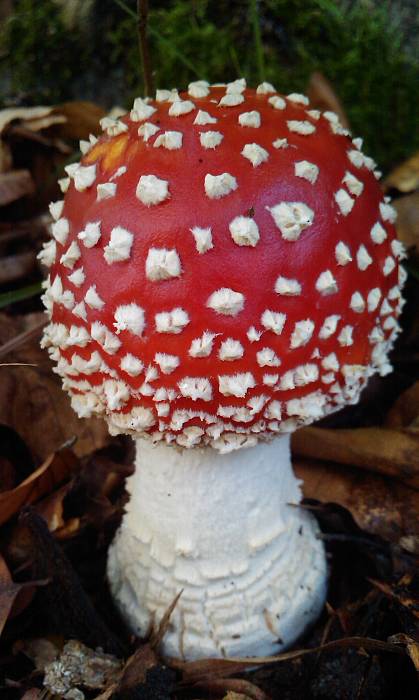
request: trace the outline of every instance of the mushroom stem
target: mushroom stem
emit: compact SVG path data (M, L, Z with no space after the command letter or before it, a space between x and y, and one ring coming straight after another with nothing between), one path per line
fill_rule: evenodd
M318 615L325 601L327 573L323 544L317 537L318 526L311 514L298 506L301 500L300 483L293 474L290 458L289 436L285 435L274 441L220 455L210 448L181 449L161 444L155 446L141 438L137 440L136 472L129 478L127 487L131 497L120 529L110 549L108 571L112 592L129 627L139 635L145 635L151 624L157 625L176 595L182 591L163 642L163 652L170 656L194 659L206 656L223 656L270 655L290 645Z

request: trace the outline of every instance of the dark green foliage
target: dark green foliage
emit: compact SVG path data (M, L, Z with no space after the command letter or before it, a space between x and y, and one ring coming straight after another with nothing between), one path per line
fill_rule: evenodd
M419 59L414 44L418 20L412 0L265 0L150 0L149 41L155 82L159 87L185 86L192 79L205 78L211 81L227 81L243 74L252 85L260 82L262 74L283 92L304 90L311 72L318 69L332 82L347 111L354 133L364 136L366 149L385 171L419 147L419 131L416 127L418 101ZM14 14L6 24L2 39L3 63L9 74L10 97L32 102L61 100L73 97L93 99L109 106L116 103L128 105L133 95L143 92L136 23L136 0L66 0L16 0ZM73 7L72 20L68 18L68 6Z
M409 45L405 46L409 27L401 24L401 8L408 3L400 3L399 19L390 13L390 3L383 2L375 4L366 0L351 3L333 2L329 0L273 0L267 4L278 19L285 16L286 8L292 4L295 9L295 20L286 22L285 31L291 47L281 86L286 91L297 87L303 89L309 74L314 70L319 70L329 78L343 102L349 117L353 132L364 137L366 150L386 169L405 157L419 146L419 131L417 127L419 72L419 57Z
M79 65L85 63L87 56L81 37L68 31L64 24L59 7L53 0L19 0L16 4L16 11L3 25L0 36L0 46L3 54L2 59L2 82L9 83L10 92L26 104L45 102L53 103L65 97L66 87L74 79Z

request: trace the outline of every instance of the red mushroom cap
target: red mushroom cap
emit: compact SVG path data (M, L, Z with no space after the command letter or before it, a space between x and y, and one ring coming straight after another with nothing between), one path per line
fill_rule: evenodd
M378 187L373 161L362 153L360 139L352 140L333 113L310 110L306 97L296 94L281 97L267 82L252 91L240 80L225 86L210 86L202 80L190 85L188 94L158 90L156 101L136 99L131 113L120 120L103 119L104 136L82 143L82 161L66 169L71 180L63 202L51 204L53 238L40 256L52 268L44 299L52 319L43 336L79 416L105 415L112 433L145 434L184 446L210 444L224 451L282 432L289 432L357 399L370 374L390 371L387 356L397 332L404 272L398 262L404 252L393 227L395 212Z

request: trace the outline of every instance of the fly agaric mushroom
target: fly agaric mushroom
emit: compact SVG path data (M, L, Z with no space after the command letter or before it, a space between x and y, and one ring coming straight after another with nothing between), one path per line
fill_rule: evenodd
M313 110L301 94L279 95L268 82L250 91L242 79L226 85L192 82L186 95L159 89L155 100L136 98L132 111L120 120L103 119L104 136L81 143L82 162L67 167L64 201L51 203L52 238L40 256L52 268L43 299L51 319L43 338L78 416L104 415L112 434L132 434L137 444L136 473L127 481L131 500L109 555L108 577L115 600L132 630L141 635L160 619L177 594L182 591L163 644L166 653L191 659L204 656L271 654L292 643L321 611L325 597L327 576L324 552L314 517L298 507L302 493L291 467L289 441L292 431L356 401L371 374L390 372L388 353L397 334L404 272L398 262L404 253L393 228L395 212L377 185L374 161L361 152L361 139L352 139L333 113Z

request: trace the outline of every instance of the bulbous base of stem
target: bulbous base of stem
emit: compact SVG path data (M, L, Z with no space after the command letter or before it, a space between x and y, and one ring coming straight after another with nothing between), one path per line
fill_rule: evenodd
M128 487L131 497L123 522L110 549L108 563L108 576L112 592L129 627L140 636L145 635L152 625L156 626L177 594L182 591L163 642L163 651L166 655L190 660L206 657L272 655L290 645L319 614L325 602L327 573L323 543L317 538L318 526L311 514L298 506L301 499L299 484L293 474L290 461L289 440L287 435L274 441L220 456L210 448L182 450L164 445L153 446L142 440L137 441L136 473L129 479Z

